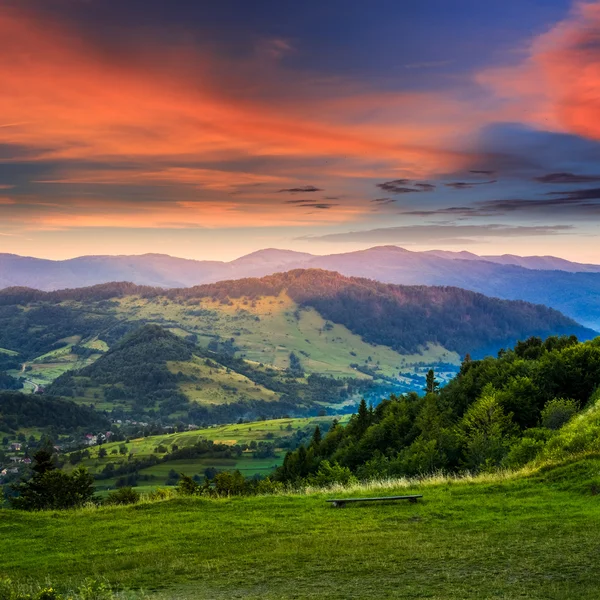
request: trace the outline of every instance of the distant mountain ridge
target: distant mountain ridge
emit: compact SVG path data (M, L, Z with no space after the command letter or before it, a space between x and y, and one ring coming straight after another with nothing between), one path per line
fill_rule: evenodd
M416 253L395 246L382 246L360 251L321 256L287 250L267 249L258 251L230 262L188 260L157 254L134 256L91 256L62 261L52 261L6 254L0 255L0 288L17 286L45 290L84 287L116 281L129 281L135 284L169 288L186 287L248 277L260 277L294 269L318 268L338 272L347 276L365 277L387 283L407 285L432 285L453 286L504 299L522 300L554 308L588 327L600 330L600 266L572 262L556 257L522 257L511 255L481 257L468 252L452 252L437 250Z

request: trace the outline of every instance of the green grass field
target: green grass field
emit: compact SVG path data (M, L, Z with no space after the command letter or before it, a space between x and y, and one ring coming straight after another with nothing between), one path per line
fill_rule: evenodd
M594 458L520 477L491 476L467 481L436 480L418 485L389 484L339 492L224 499L183 498L134 506L62 512L28 513L0 510L0 529L3 551L0 555L0 573L18 581L49 578L56 586L94 576L123 586L151 590L157 599L300 599L425 598L442 600L497 599L596 600L600 594L597 566L600 537L600 498L595 491L600 479L600 459ZM333 496L389 495L409 492L423 493L424 499L417 504L397 503L352 505L334 510L324 500Z
M127 452L139 456L150 455L159 444L169 447L175 444L181 448L193 445L203 439L230 444L240 444L272 439L271 437L287 437L293 435L300 429L313 430L317 425L330 424L335 417L309 417L307 418L300 418L278 419L238 424L229 424L191 431L134 439L125 444ZM123 444L123 442L106 443L102 446L109 453ZM93 457L97 455L99 447L90 448ZM349 415L345 415L337 419L342 423L348 420Z
M385 346L369 344L343 326L327 322L313 309L300 309L285 293L277 297L265 297L257 300L233 299L229 305L207 299L195 305L181 305L164 298L149 300L133 297L125 298L119 301L119 312L131 318L142 319L161 325L180 335L197 334L201 345L205 345L216 336L225 339L234 338L241 354L249 360L282 368L289 367L289 352L295 351L307 372L315 372L337 376L357 375L356 371L350 367L351 363L378 365L384 376L397 377L399 370L410 371L419 363L445 362L460 365L458 354L432 344L417 354L402 355Z
M202 404L219 404L235 402L242 399L267 401L268 402L276 401L280 398L275 392L255 383L243 375L230 370L213 362L214 366L208 367L203 360L195 356L191 362L168 362L169 371L176 374L180 372L188 376L195 376L199 380L195 382L186 382L179 385L179 389L192 401Z
M96 339L89 340L82 343L81 336L74 336L61 340L63 346L45 354L41 355L26 363L27 371L9 371L10 374L16 377L25 377L27 380L24 391L34 391L36 386L31 383L41 386L47 386L64 373L70 370L78 370L90 364L99 358L103 352L108 349L106 343ZM72 352L72 347L77 344L99 351L86 358L83 358ZM10 351L3 351L12 355L18 354Z
M204 439L228 445L243 444L262 441L273 442L278 438L289 438L301 430L312 433L317 425L326 426L332 422L333 417L313 417L308 418L282 419L218 426L192 431L134 439L127 442L118 442L108 443L101 446L108 454L101 459L98 455L100 447L96 446L89 449L91 456L80 463L94 474L102 471L108 463L118 464L127 460L128 455L142 459L154 454L157 447L162 445L170 451L174 445L180 448L191 446ZM146 492L164 485L171 470L191 476L196 475L203 477L206 468L214 468L218 470L240 470L245 477L257 475L269 476L276 467L281 465L287 450L277 447L275 457L265 458L255 458L252 451L246 451L238 458L202 458L170 461L140 470L140 474L154 476L150 481L141 480L138 487L139 491ZM97 481L97 489L104 492L115 487L115 479L111 478ZM126 454L122 455L118 452L121 446L126 446ZM338 420L345 422L349 418L348 414ZM67 471L73 466L67 465Z
M18 356L18 353L14 351L2 348L0 348L0 354L5 354L11 356Z

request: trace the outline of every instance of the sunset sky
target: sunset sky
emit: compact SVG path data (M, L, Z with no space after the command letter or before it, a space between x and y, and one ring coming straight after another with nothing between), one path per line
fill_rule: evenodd
M279 247L324 254L392 243L412 249L465 249L479 253L549 254L600 263L600 3L561 0L306 0L301 2L255 0L0 0L0 251L58 259L87 254L138 254L155 251L190 258L230 259L263 247Z

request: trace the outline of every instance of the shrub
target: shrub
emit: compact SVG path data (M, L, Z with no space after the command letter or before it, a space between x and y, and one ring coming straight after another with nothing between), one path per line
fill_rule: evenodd
M542 426L554 430L560 429L564 425L578 412L578 406L575 400L556 398L547 403L541 413Z
M226 471L217 474L214 481L216 494L229 496L232 495L243 495L247 490L247 485L246 480L242 474L237 470L235 471Z
M148 494L148 499L152 501L166 500L175 497L175 492L170 488L158 488Z
M506 468L516 469L522 467L536 458L545 446L545 442L542 440L535 439L528 437L524 437L511 447L510 451L504 459L503 464Z
M111 505L129 505L138 503L140 499L140 493L131 487L123 487L108 494L104 504Z
M199 495L202 493L202 486L196 482L193 478L182 473L180 477L179 481L177 485L177 493L184 496Z
M321 487L334 484L348 485L359 482L356 478L348 467L343 467L336 463L330 464L329 460L323 460L320 464L316 474L308 478L309 484Z
M284 490L284 486L281 482L273 481L268 477L264 479L257 482L256 487L256 493L262 495L275 494Z
M125 597L122 593L118 593L107 583L89 579L86 580L76 588L66 591L60 591L53 587L48 585L42 587L38 585L29 585L19 584L7 578L0 577L0 600L116 600L119 598L129 598L130 600L146 598L145 594L129 592Z

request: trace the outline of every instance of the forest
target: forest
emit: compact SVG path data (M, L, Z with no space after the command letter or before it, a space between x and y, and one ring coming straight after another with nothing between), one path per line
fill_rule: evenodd
M363 401L347 426L333 426L324 437L317 428L311 442L287 454L283 465L276 474L275 478L286 483L309 480L321 471L336 468L338 477L353 475L362 480L391 476L411 476L439 471L471 473L494 471L500 468L518 468L534 460L562 427L580 411L600 398L596 383L600 380L600 339L581 343L573 336L553 336L544 341L536 337L517 343L513 349L501 350L496 356L474 361L468 355L463 362L459 374L447 385L440 389L431 370L428 376L425 394L412 393L390 397L374 407Z
M68 400L47 395L43 396L13 392L0 392L0 432L13 433L21 429L40 428L51 428L58 433L72 433L79 429L96 431L109 429L110 423L106 417L91 408L78 405Z

